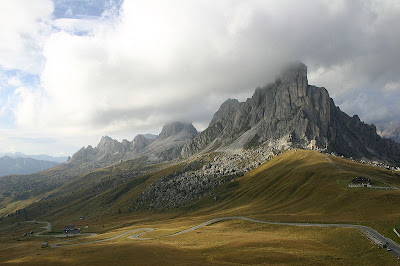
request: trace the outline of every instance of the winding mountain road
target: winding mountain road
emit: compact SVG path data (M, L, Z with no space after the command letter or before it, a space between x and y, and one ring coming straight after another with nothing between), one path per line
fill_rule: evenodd
M31 221L26 221L15 223L6 227L0 229L0 231L3 231L11 228L18 225L26 223L44 224L46 224L46 226L42 228L46 230L39 232L34 235L37 237L43 236L41 234L51 231L51 223L47 221L41 221L33 220Z
M79 245L96 243L108 241L120 238L121 237L129 235L128 238L138 240L148 240L166 237L171 237L190 232L200 228L206 226L219 222L230 220L238 219L256 223L293 226L316 227L328 227L351 228L359 230L369 239L374 243L378 245L386 244L392 250L387 250L400 259L400 245L369 227L360 225L344 224L331 224L309 223L283 222L275 222L258 220L241 216L234 216L232 217L223 217L210 220L200 224L178 232L171 234L155 238L143 238L142 235L154 230L153 228L141 228L130 230L112 237L98 240L68 244L68 242L74 241L74 239L55 243L50 245L50 247L62 247ZM51 230L51 223L47 221L25 221L24 223L42 223L46 224L43 231L36 233L35 236L40 237L58 237L58 235L42 235ZM13 224L13 225L0 229L0 231L10 228L18 224ZM97 234L86 234L92 236Z

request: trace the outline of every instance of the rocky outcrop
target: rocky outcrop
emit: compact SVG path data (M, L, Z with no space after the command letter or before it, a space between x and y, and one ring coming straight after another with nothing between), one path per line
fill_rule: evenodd
M264 147L260 147L256 149L242 150L235 154L225 154L227 153L214 154L212 159L201 159L197 162L196 160L186 164L185 168L178 172L162 177L145 189L137 199L136 209L146 209L152 211L162 211L174 208L178 208L195 201L214 192L216 188L241 176L253 169L258 167L278 154L276 150ZM190 164L196 169L190 170Z
M288 139L294 147L313 148L318 148L337 153L346 157L365 158L384 161L400 165L400 145L390 140L383 139L377 135L375 126L361 122L358 116L350 117L335 106L326 89L307 84L307 67L302 63L298 62L285 69L275 82L262 88L257 88L253 96L244 102L230 99L223 103L220 108L215 114L207 129L202 132L195 138L184 146L181 154L186 158L196 153L216 150L220 151L227 150L238 150L259 145L260 143L271 142L282 139Z

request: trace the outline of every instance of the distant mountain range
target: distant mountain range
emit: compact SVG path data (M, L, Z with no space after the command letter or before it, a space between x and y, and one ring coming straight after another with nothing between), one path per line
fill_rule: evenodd
M131 142L125 139L120 142L107 136L102 137L98 145L94 148L91 146L84 147L74 154L67 164L76 165L80 165L84 164L90 168L109 165L115 163L137 158L146 158L148 163L156 163L175 159L181 155L182 147L188 142L197 136L198 132L191 123L176 122L166 123L159 135L144 134L138 134Z
M49 161L52 162L63 163L67 161L68 157L66 156L55 157L43 154L39 155L27 155L23 153L18 152L8 153L4 153L0 152L0 157L2 157L6 156L12 158L31 158L37 160Z
M0 158L0 176L19 174L29 174L37 172L48 169L55 166L60 163L55 162L40 160L29 158L13 158L6 156Z

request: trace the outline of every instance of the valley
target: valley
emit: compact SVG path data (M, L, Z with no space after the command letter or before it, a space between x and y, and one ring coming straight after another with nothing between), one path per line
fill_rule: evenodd
M89 211L94 205L89 201L70 211L61 211L49 216L42 214L37 217L49 217L54 229L73 223L82 228L88 226L84 233L98 233L86 239L84 235L62 245L95 241L92 243L67 246L59 249L54 247L41 250L40 245L41 241L49 241L50 245L65 241L62 237L58 242L53 236L30 237L21 241L20 235L8 236L5 231L0 232L2 246L1 251L16 255L18 247L26 246L29 252L19 253L17 262L29 261L38 263L52 263L52 256L62 258L65 264L80 262L65 254L75 254L83 257L86 262L96 262L95 258L90 257L90 250L102 250L104 265L111 262L106 257L107 252L119 250L131 250L128 255L120 255L121 263L129 263L130 259L156 264L160 262L175 261L180 265L197 258L201 263L217 264L236 263L254 258L254 262L266 260L279 263L316 263L333 264L338 261L345 264L351 264L354 258L350 246L357 250L357 260L363 261L365 265L373 264L378 261L388 264L397 263L397 258L385 250L380 248L357 230L335 226L331 228L312 227L309 225L304 228L291 225L277 224L277 222L307 224L317 223L328 224L353 224L371 227L387 237L400 243L392 228L399 226L400 215L397 207L400 199L398 190L377 190L369 188L349 188L347 185L355 175L363 175L375 180L387 183L395 187L400 185L399 175L395 172L361 164L315 151L294 149L283 153L244 175L220 186L211 194L186 206L161 212L137 211L130 211L124 206L128 196L133 196L136 188L132 185L128 188L102 192L95 198L101 202L103 198L113 198L110 208L115 212ZM272 221L274 224L259 224L248 221L232 220L220 221L219 217L244 216L255 220ZM218 219L205 226L181 235L165 238L157 238L182 231L211 219ZM223 254L239 250L243 257L220 257L222 253L212 253L213 248L226 250ZM16 257L7 255L2 263L14 261ZM160 172L176 171L176 166L166 168ZM153 249L161 249L160 254L147 253ZM305 240L310 250L300 249ZM135 235L143 240L128 238ZM152 232L141 228L154 228ZM78 218L85 212L84 220ZM133 251L137 249L141 250L138 255ZM115 193L122 193L117 197L111 195ZM256 242L248 242L250 236ZM160 178L160 174L149 178ZM320 238L323 231L324 239ZM80 213L74 217L73 213ZM320 251L322 257L317 256Z

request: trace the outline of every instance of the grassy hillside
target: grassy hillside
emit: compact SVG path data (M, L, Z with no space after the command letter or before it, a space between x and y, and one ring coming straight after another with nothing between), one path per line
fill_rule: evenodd
M307 150L292 150L277 157L242 177L221 187L210 196L184 208L170 211L176 214L193 212L197 215L210 214L221 214L250 215L271 218L280 220L348 222L397 224L400 220L398 209L400 202L400 190L383 190L367 188L351 188L347 186L356 175L370 178L377 184L387 184L400 187L400 174L353 162L340 158ZM31 210L37 217L41 211L47 213L42 217L52 219L67 218L73 215L92 215L96 213L110 214L131 212L135 207L136 199L143 190L162 176L184 170L189 163L175 165L158 170L163 167L158 165L141 168L141 161L129 161L121 164L100 169L77 179L58 188L51 197L36 204ZM142 175L137 172L124 182L120 182L124 173L128 173L142 168Z
M5 265L25 264L34 265L178 265L278 265L399 265L398 260L391 254L374 246L356 230L337 228L311 228L256 224L243 221L229 221L208 226L192 232L174 237L151 240L133 240L125 237L107 242L58 248L52 248L40 249L40 242L46 240L55 241L47 238L39 239L30 236L17 242L15 235L13 240L6 243L0 241L0 264ZM168 219L163 222L149 223L121 228L97 237L102 238L141 226L156 227L154 234L160 235L192 225L192 221ZM21 233L28 230L36 230L31 225L27 225L17 232ZM0 233L0 239L5 235Z
M33 202L43 198L48 193L74 176L66 173L68 173L68 168L64 163L47 170L27 175L13 175L0 177L0 218L25 207Z
M400 175L397 173L323 154L314 151L300 150L296 151L292 150L279 156L244 176L219 189L211 196L185 208L185 212L191 212L195 215L249 215L253 217L276 221L303 221L358 223L369 225L393 237L392 228L400 225L400 190L384 190L368 188L351 188L347 186L355 176L361 176L370 178L374 181L383 182L390 185L400 187Z
M122 184L123 179L119 178L122 174L130 176L135 175L143 175L144 172L151 172L158 168L162 167L162 165L145 165L145 158L139 158L127 161L107 167L104 167L96 170L92 170L84 165L62 164L47 170L28 175L15 175L0 177L0 217L5 216L23 208L34 202L42 200L48 197L53 198L62 197L66 194L87 188L92 187L101 180L107 178L109 183L112 176L113 181L118 180L112 184L104 184L106 189ZM131 171L137 171L134 173Z
M221 187L212 195L184 208L170 211L176 214L193 212L197 215L212 214L247 215L280 220L313 221L345 222L395 225L399 226L400 216L398 209L400 202L400 190L383 190L367 188L351 188L347 186L355 176L367 177L379 184L384 183L400 187L400 174L319 153L314 151L298 150L284 153L242 177ZM138 162L127 162L120 165L105 168L95 171L59 188L52 198L35 205L36 209L51 215L45 218L55 219L99 213L106 214L125 213L133 210L137 198L143 190L162 176L182 170L183 165L176 165L157 171L142 175L137 175L131 178L126 182L111 186L106 182L110 178L115 182L114 177L118 177L122 173L134 170L139 166ZM104 181L109 185L103 189Z
M99 192L93 191L91 184L115 176L137 169L134 164L104 168L85 176L59 190L69 191L65 195L47 199L34 204L27 208L29 215L52 221L54 230L71 223L81 227L88 226L87 232L104 233L93 238L102 239L131 229L148 227L155 228L148 236L160 236L179 231L213 218L225 216L246 216L263 220L362 224L370 226L396 241L400 242L393 232L393 227L400 227L400 190L382 190L367 188L351 188L347 186L356 175L371 178L376 184L400 187L400 174L307 150L293 150L278 156L265 164L241 177L218 188L213 194L186 207L162 213L132 211L137 198L144 189L164 175L199 167L203 161L175 165L134 177L127 182ZM342 265L360 263L364 265L394 265L397 261L394 256L374 246L356 230L336 228L302 228L283 226L254 224L244 221L231 221L214 224L181 236L145 241L135 241L124 237L108 242L56 249L40 250L39 243L45 239L37 239L32 236L22 239L18 236L26 229L21 229L16 233L0 231L0 263L15 263L34 262L41 264L57 262L61 264L80 263L128 264L133 262L151 264L200 264L205 265L262 263L283 264L321 264ZM78 219L83 215L85 220Z

